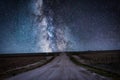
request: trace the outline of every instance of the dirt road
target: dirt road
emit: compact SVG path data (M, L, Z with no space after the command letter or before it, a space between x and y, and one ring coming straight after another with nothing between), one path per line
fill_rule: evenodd
M65 55L67 54L61 54L61 55L55 58L54 60L47 64L39 68L26 72L20 74L13 77L6 79L9 80L111 80L102 76L86 70L85 68L81 67L76 65L70 61L68 56Z

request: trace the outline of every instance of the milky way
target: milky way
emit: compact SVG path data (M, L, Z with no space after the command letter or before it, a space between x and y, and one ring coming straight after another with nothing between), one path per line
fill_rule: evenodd
M0 3L0 53L21 53L42 52L51 52L78 51L99 50L119 50L120 48L120 17L120 2L117 0L109 0L111 1L103 0L99 0L101 1L95 0L1 0Z
M37 35L38 36L36 36L38 40L37 39L37 43L36 41L38 51L47 52L52 52L65 51L65 50L67 46L66 43L67 45L67 40L65 38L65 31L64 29L60 27L56 27L54 24L54 19L53 21L54 15L53 17L54 13L51 8L48 7L50 6L45 5L42 0L38 0L35 2L35 6L33 6L34 8L35 21L34 25L35 24L37 28L36 27ZM45 11L43 9L44 7Z

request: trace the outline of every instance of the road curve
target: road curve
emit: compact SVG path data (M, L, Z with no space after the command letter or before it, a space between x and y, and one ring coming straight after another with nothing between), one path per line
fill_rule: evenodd
M47 64L39 68L26 72L20 74L9 78L5 80L110 80L110 79L94 73L86 70L85 68L81 67L76 65L70 61L68 56L65 55L67 54L61 54L61 55L55 58L54 60Z

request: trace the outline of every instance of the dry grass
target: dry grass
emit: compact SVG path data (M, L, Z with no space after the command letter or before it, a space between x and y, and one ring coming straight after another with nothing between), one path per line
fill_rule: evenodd
M41 66L47 63L53 59L56 55L52 54L48 55L44 54L40 55L42 54L17 54L19 55L15 54L10 54L12 55L0 55L0 79L2 79L8 77L13 76L20 73L33 69Z
M119 65L120 61L120 51L89 51L85 52L78 52L68 53L68 54L70 57L72 61L81 66L85 67L90 70L95 72L104 76L111 77L114 79L112 80L119 80L120 78L119 79L120 75L119 73L120 71L120 67L119 69L120 63Z

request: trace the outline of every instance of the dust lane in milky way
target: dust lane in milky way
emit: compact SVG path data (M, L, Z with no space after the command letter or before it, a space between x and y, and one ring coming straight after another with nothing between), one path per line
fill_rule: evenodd
M54 52L61 51L65 51L66 47L66 43L67 41L65 40L65 36L64 29L63 29L60 27L56 27L54 24L54 19L53 21L54 17L54 13L51 8L48 8L50 7L44 4L43 6L43 2L42 0L38 0L34 3L36 3L36 6L34 7L35 23L35 24L38 29L36 29L37 33L37 40L38 38L37 42L38 40L37 44L36 42L38 50L42 51L43 52ZM44 7L44 11L43 9Z

